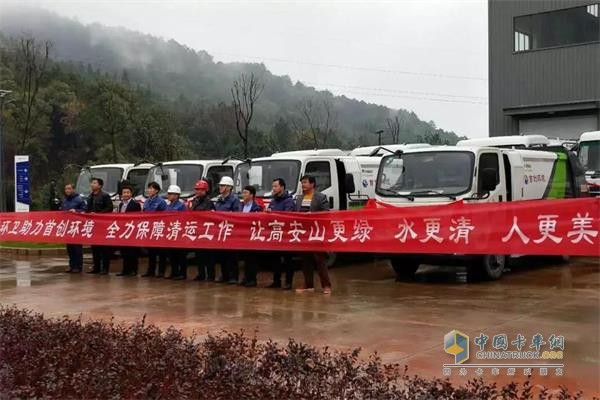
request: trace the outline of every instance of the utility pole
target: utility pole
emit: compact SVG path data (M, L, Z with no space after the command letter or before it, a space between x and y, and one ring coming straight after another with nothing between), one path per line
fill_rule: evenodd
M6 212L6 185L4 173L4 157L3 136L2 134L3 120L2 116L5 97L11 93L12 91L0 89L0 212Z
M375 132L372 132L377 135L378 135L378 144L380 147L382 143L381 139L381 136L384 132L384 130L379 130Z

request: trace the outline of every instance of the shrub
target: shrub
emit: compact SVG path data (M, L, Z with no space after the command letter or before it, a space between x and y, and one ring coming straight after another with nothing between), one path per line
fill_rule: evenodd
M0 309L0 399L17 398L155 399L420 399L533 399L530 383L511 384L499 389L481 379L472 380L462 386L455 386L446 380L407 376L407 369L395 364L384 364L375 353L366 360L359 358L360 350L346 351L333 351L327 348L320 349L291 339L284 345L269 341L262 343L242 332L211 335L201 340L194 336L188 337L171 327L165 331L141 321L131 326L101 321L84 323L79 319L45 319L43 315L3 305ZM538 398L576 399L581 397L581 393L572 394L564 387L555 395L542 388Z

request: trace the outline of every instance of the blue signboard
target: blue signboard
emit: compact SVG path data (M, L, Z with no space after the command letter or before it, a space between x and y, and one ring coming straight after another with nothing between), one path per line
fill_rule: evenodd
M16 181L15 183L16 187L16 201L19 203L30 205L31 203L30 184L29 179L30 163L27 159L27 161L16 161L15 163L16 171L15 169Z

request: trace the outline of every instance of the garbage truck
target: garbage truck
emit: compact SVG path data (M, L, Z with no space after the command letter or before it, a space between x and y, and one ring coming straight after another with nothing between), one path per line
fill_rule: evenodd
M96 165L82 168L77 179L76 186L76 191L86 199L90 193L90 182L92 178L101 178L104 182L103 190L111 196L115 210L118 205L120 186L125 181L134 188L134 196L139 196L143 193L147 175L149 170L154 165L147 163L136 164L130 163L123 163L119 164L108 164Z
M587 195L587 188L582 184L583 169L574 168L566 154L558 152L471 146L440 146L436 147L409 150L384 156L379 169L376 188L376 197L379 201L399 207L407 207L448 204L455 201L467 201L471 203L581 197ZM458 258L467 260L469 273L475 277L493 280L501 278L507 262L508 255L495 255L473 256L467 255L444 256L415 255L390 256L392 265L399 279L405 279L413 276L421 263L445 264Z

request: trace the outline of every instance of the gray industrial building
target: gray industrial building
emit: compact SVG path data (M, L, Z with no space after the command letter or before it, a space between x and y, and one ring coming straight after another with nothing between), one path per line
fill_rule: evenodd
M489 129L490 136L525 134L543 134L549 137L575 138L585 131L600 130L600 2L587 0L489 0Z

